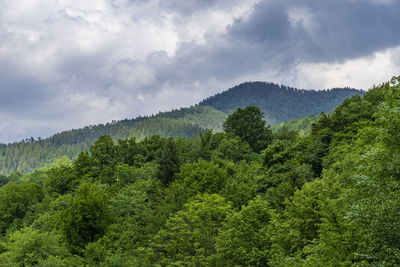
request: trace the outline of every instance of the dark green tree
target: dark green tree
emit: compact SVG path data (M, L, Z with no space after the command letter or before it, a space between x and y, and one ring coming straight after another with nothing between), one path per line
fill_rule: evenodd
M176 146L171 136L170 138L168 138L164 146L162 153L162 155L158 160L159 167L157 173L157 177L161 182L164 187L168 186L174 179L174 176L179 170L180 163Z
M90 148L90 151L94 160L95 164L102 165L106 165L113 162L115 159L115 153L116 151L114 143L110 135L104 135L100 137L99 137L95 144Z
M115 164L117 160L116 147L110 135L104 135L99 138L96 142L90 149L92 156L93 167L92 169L94 177L99 177L100 181L111 184L116 181L113 178L114 174Z
M75 174L73 169L72 166L63 165L51 168L47 171L47 177L44 182L47 187L48 185L49 190L52 191L56 192L60 194L63 194L71 190L75 183Z
M21 221L29 210L31 206L41 201L44 197L42 188L38 184L34 183L27 182L27 183L18 184L11 182L6 185L0 188L0 234L3 234L8 228L12 227L16 227L20 226Z
M74 162L74 166L73 166L75 173L75 175L79 178L81 178L90 174L92 168L93 162L92 164L92 159L88 152L86 151L81 153L80 153L77 158Z
M69 244L71 251L75 253L82 253L83 248L87 243L92 242L103 235L110 221L111 217L108 202L108 194L99 185L93 184L82 183L79 188L75 196L70 198L68 206L61 211L61 229Z
M8 176L4 175L0 175L0 187L1 187L6 184L10 181L10 178Z
M250 145L255 152L258 152L267 147L272 140L272 133L269 127L265 127L266 122L263 119L264 115L258 107L253 106L249 106L243 109L240 108L238 109L228 117L223 126L226 133L230 133L239 137Z
M137 142L135 138L127 138L129 139L118 140L118 144L117 149L118 160L122 163L138 167L145 161L146 157L146 152L145 148L141 142Z

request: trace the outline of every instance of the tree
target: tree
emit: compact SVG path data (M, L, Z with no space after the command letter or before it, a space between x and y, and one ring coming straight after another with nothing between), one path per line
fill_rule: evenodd
M61 244L59 234L42 232L31 227L26 227L20 230L12 232L8 238L5 245L8 252L3 253L0 258L0 264L5 263L3 257L8 259L7 266L43 266L41 263L48 258L67 254L66 249Z
M226 133L230 133L239 137L250 145L255 152L259 152L263 149L268 146L272 139L272 133L269 127L265 127L265 122L263 119L264 115L258 107L253 106L249 106L243 109L239 108L227 118L223 125L224 129Z
M80 179L85 176L87 176L91 174L92 165L93 165L92 159L88 152L86 151L81 153L80 153L75 161L73 166L76 176Z
M87 243L92 242L103 235L110 221L111 217L108 202L108 198L107 194L99 185L82 183L79 188L75 196L70 198L68 206L61 211L61 228L65 236L69 243L71 251L75 253L81 253L83 248Z
M164 266L205 266L209 256L215 253L215 242L218 231L226 217L232 212L231 204L226 202L224 198L216 194L199 195L192 201L184 206L183 210L170 217L165 226L155 237L151 245L156 252L157 262Z
M145 160L146 151L142 143L138 142L137 142L135 138L130 138L126 139L118 140L117 152L119 161L122 163L127 164L131 166L139 167Z
M107 165L114 162L115 158L116 148L112 139L110 135L104 135L100 137L99 138L96 142L90 149L91 154L95 165Z
M212 152L212 158L219 158L227 160L231 160L235 162L239 162L242 160L251 160L252 156L255 154L250 146L247 142L242 141L239 137L226 134L220 141L218 145Z
M30 208L33 205L39 202L43 199L43 192L41 188L38 184L32 183L15 184L14 182L11 182L1 188L0 189L0 233L4 233L6 229L7 229L13 225L18 225Z
M253 201L250 201L248 206L242 208L242 210L229 216L220 231L216 241L216 246L217 252L215 265L220 266L267 266L270 243L268 239L267 229L271 215L270 212L269 203L257 196Z
M75 175L74 170L72 166L72 162L68 159L64 158L54 164L47 172L47 177L44 182L46 186L48 186L50 190L58 193L63 194L72 189L72 188L76 182L75 179Z
M180 178L184 181L185 188L193 195L200 193L216 193L220 191L224 186L228 177L228 173L226 169L220 167L217 163L201 160L197 161L199 162L193 163L187 163L182 166L178 176Z
M117 159L116 152L116 147L110 135L104 135L99 138L96 142L90 149L91 155L92 153L93 171L94 177L98 177L103 182L111 184L116 181L113 178L114 171L114 167Z
M200 145L199 156L204 159L206 160L210 160L211 156L211 143L213 138L212 131L210 130L206 130L204 133L200 132L199 135L200 141Z
M158 159L159 169L158 167L157 177L165 187L167 186L173 181L175 173L179 172L179 163L178 152L175 145L174 141L171 137L169 138L168 138L164 146L163 153L162 151L162 156Z

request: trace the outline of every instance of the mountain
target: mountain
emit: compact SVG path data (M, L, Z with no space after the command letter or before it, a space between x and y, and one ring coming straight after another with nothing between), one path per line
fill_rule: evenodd
M307 116L311 114L318 114L322 112L331 112L347 98L355 94L364 95L363 91L347 88L335 88L328 90L319 90L321 91L298 89L272 83L260 82L245 82L228 90L206 99L199 103L199 105L210 106L225 113L230 114L239 107L243 108L251 105L260 107L264 114L267 124L278 124L295 118L299 118Z
M217 131L222 131L222 125L228 115L239 107L245 107L249 105L258 105L265 114L265 118L268 124L278 124L289 120L323 112L330 112L344 100L354 94L363 95L362 91L347 88L316 91L296 89L271 83L259 82L246 82L214 96L207 98L195 106L173 110L168 112L161 112L153 116L122 120L105 124L101 124L62 132L45 139L34 140L33 138L10 144L0 144L0 173L7 174L17 171L27 173L36 168L48 166L65 155L73 160L80 152L88 150L101 135L108 134L115 140L133 137L141 139L157 134L164 137L170 136L189 138L208 128Z
M355 95L345 100L331 113L297 119L281 124L273 135L266 131L258 108L250 107L229 117L225 134L206 131L191 139L152 137L143 140L125 139L115 143L109 135L100 136L88 152L80 154L74 162L64 156L51 166L24 174L0 175L0 266L256 266L400 266L400 215L399 211L400 201L400 76L382 85L371 89L363 96ZM157 117L141 120L135 125L185 119L189 117L203 121L199 107L164 113ZM286 129L304 129L304 137ZM212 108L205 107L203 111L211 112ZM116 127L117 122L106 127Z

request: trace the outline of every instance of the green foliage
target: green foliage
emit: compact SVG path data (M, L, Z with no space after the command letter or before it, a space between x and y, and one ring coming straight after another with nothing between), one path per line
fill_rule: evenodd
M286 135L292 132L294 132L300 136L303 137L307 135L311 132L313 123L315 123L319 120L320 116L317 116L313 114L312 114L307 117L303 117L298 119L293 119L289 121L281 123L282 124L276 125L271 125L271 129L274 134L279 136Z
M179 165L180 165L178 153L174 142L172 138L168 138L164 146L161 157L158 159L159 169L158 167L157 177L161 182L163 186L167 186L174 180L174 176L179 170Z
M238 164L231 166L229 171L226 183L221 193L228 201L232 202L234 207L239 210L243 206L247 205L249 201L253 199L257 194L256 190L257 188L257 178L263 175L263 169L261 165L257 162L253 162L249 164L243 161ZM232 172L233 167L234 171Z
M325 128L317 132L318 133L313 133L310 137L310 143L308 147L309 151L307 161L307 163L311 164L314 174L317 178L321 173L323 168L322 164L324 157L328 154L331 141L333 137L333 133L331 129Z
M37 140L31 139L11 144L0 144L0 173L9 174L16 171L27 173L37 168L46 167L50 167L52 163L65 156L71 159L75 159L80 153L88 150L101 135L110 135L114 140L130 138L137 138L141 140L154 135L159 135L163 137L173 136L178 137L191 138L207 128L222 131L222 124L228 115L224 113L207 106L196 106L162 113L149 117L140 117L130 120L126 119L121 121L84 127L84 128L65 131L54 135L49 138Z
M190 164L186 164L182 165L181 169L178 175L180 179L182 179L185 187L193 194L200 193L216 193L220 191L224 186L228 177L228 173L226 169L213 162L199 160L198 162Z
M318 114L322 112L328 113L332 111L347 98L355 94L362 95L365 93L358 90L346 88L336 88L329 90L316 91L312 90L301 90L271 83L261 82L246 82L232 88L200 102L200 105L206 105L229 114L233 112L238 108L243 108L247 106L258 106L265 115L267 124L279 124L289 120L308 116L311 114Z
M216 236L220 227L225 219L232 211L231 205L221 197L215 194L210 195L206 194L198 196L193 200L184 206L183 210L179 212L168 220L164 228L155 236L151 246L154 251L156 261L164 265L176 266L187 265L197 265L201 266L207 264L208 258L215 253L215 248Z
M109 135L115 140L130 138L137 138L141 140L152 135L159 135L163 137L172 136L176 137L191 138L208 128L219 132L223 131L223 123L229 114L239 108L243 108L247 106L259 106L266 117L267 124L278 124L289 120L323 112L330 112L346 98L354 94L364 94L360 91L349 89L334 89L326 91L304 91L268 83L256 82L242 84L227 91L205 100L199 105L161 113L148 117L138 117L134 119L126 119L105 124L92 125L55 134L49 138L36 140L32 138L10 144L0 144L0 174L8 174L15 172L28 173L38 168L49 167L58 159L66 156L72 160L76 159L80 153L88 150L100 136ZM368 99L376 99L374 103L379 101L380 94L370 95ZM300 135L303 129L298 128Z
M239 137L235 136L225 135L219 142L218 146L211 152L211 158L218 158L226 160L231 160L237 163L243 160L247 160L250 161L256 157L256 153L253 153L252 149L248 143L241 140Z
M116 160L116 147L110 135L104 135L99 138L94 145L90 148L91 156L91 161L92 165L90 175L95 177L102 181L103 183L107 183L111 184L116 181L111 178L113 177Z
M92 159L88 152L83 152L79 154L77 158L74 162L74 170L77 176L81 178L87 176L88 176L91 174L92 164Z
M228 117L224 124L224 128L225 132L237 136L250 145L255 152L259 152L270 144L272 138L272 134L269 128L265 126L265 122L263 119L263 114L259 108L254 106L249 106L243 109L240 108Z
M6 184L10 181L8 176L4 175L0 175L0 187L1 187Z
M192 139L166 137L161 134L141 139L129 138L116 141L114 137L123 132L118 123L105 127L115 130L114 134L103 135L82 153L72 163L68 154L55 163L27 174L15 173L0 178L0 266L7 266L400 266L400 175L400 78L395 78L390 82L373 88L362 97L356 96L347 99L331 114L322 113L317 118L312 116L285 124L272 133L265 127L260 109L253 107L238 110L227 118L226 128L229 133L202 131ZM154 130L166 133L174 120L189 120L205 123L212 117L202 120L199 116L204 112L213 113L211 108L202 106L158 114L159 119L149 120ZM77 137L64 139L77 144L96 136L87 129L87 139L72 131ZM59 146L65 145L61 134L52 141ZM134 125L124 121L126 129ZM15 158L9 157L10 163L15 164ZM311 131L303 136L300 130ZM94 131L103 129L94 125ZM33 147L37 142L28 140ZM292 93L289 88L283 95ZM155 129L161 125L166 128Z
M146 150L142 143L138 142L137 142L135 138L129 138L127 139L120 140L118 141L117 152L119 160L119 161L129 165L138 167L146 161Z
M206 160L210 160L211 156L212 142L213 135L211 130L207 130L203 133L199 132L200 146L199 153L199 157L204 159Z
M60 241L60 235L56 233L44 233L30 227L27 227L14 232L9 235L6 242L5 247L7 251L0 256L0 263L7 263L7 265L24 266L42 266L46 260L52 257L63 256L67 255L67 251Z
M104 189L95 184L90 184L84 183L80 185L75 196L71 196L66 207L61 212L61 229L66 239L68 240L71 251L75 253L80 253L86 244L94 241L105 233L106 229L111 218L111 216L108 204L108 196Z
M0 234L4 234L7 229L11 227L19 227L23 218L32 206L43 199L43 193L42 188L38 185L34 183L25 183L19 184L13 183L9 183L1 188L0 189Z
M75 184L75 173L71 163L66 163L68 164L63 164L58 166L56 165L48 170L46 173L48 177L44 180L44 184L50 189L48 190L61 194L63 194L71 190Z
M268 225L271 217L271 213L268 202L258 197L249 203L248 206L242 208L241 211L230 215L226 220L218 235L216 242L216 248L217 252L215 256L215 265L220 266L267 266L269 250L271 244L268 238Z

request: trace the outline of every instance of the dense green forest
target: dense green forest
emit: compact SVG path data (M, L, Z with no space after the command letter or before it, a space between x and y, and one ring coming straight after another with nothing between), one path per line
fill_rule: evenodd
M7 174L17 171L23 173L27 173L39 167L48 167L58 159L66 156L71 159L75 159L78 154L89 149L101 135L109 134L115 140L133 137L140 139L157 134L164 137L172 136L188 138L189 139L208 128L218 131L222 131L222 122L226 119L227 115L208 106L197 106L158 114L150 117L140 117L133 120L126 119L121 121L98 125L62 132L54 135L49 138L36 140L32 138L19 142L11 144L0 144L0 173Z
M135 119L127 119L110 123L91 126L62 132L45 139L37 139L31 138L11 144L0 144L0 174L9 174L16 171L23 173L27 173L41 167L48 167L58 159L65 156L73 160L81 152L88 150L100 136L107 134L115 140L134 137L140 140L144 138L157 134L164 138L169 136L191 138L206 129L212 129L216 132L221 132L223 123L229 114L233 112L236 108L251 105L259 106L266 115L267 124L282 122L288 120L322 112L330 112L346 98L354 94L360 94L364 92L351 89L336 89L324 91L313 91L299 90L269 83L255 82L253 83L245 83L201 102L200 105L164 112L148 117L139 117ZM298 129L306 133L309 129Z
M345 100L330 114L322 113L312 124L309 133L302 136L286 127L274 132L265 123L261 109L251 106L235 110L223 123L223 132L216 133L206 130L192 138L151 136L140 140L130 138L114 141L110 135L103 135L85 152L80 153L74 163L65 156L47 169L39 169L24 175L17 173L0 177L0 266L400 266L400 175L400 76L378 87L371 88L364 96L355 95ZM306 118L303 125L305 129L312 118Z
M271 130L275 133L279 133L285 131L293 131L297 132L297 134L303 137L311 132L313 123L317 122L317 121L323 113L319 115L311 114L311 115L297 119L293 119L283 123L275 125L271 125Z
M265 115L266 124L279 124L292 119L308 116L311 114L319 114L322 112L328 113L334 110L345 99L355 94L361 95L365 92L354 89L346 88L335 88L328 90L323 90L319 91L311 90L298 89L272 83L262 82L246 82L232 88L202 101L199 105L207 105L228 114L240 107L252 106L258 106Z

